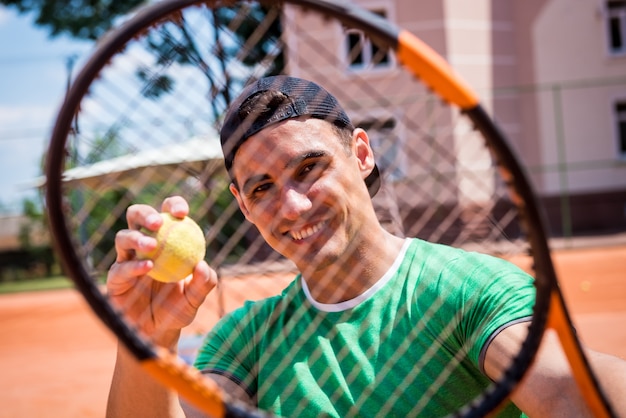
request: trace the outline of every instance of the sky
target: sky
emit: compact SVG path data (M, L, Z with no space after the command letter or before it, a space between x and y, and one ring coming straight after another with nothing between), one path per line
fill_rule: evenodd
M41 163L57 111L61 103L67 85L68 73L67 64L70 57L75 57L74 75L92 48L93 44L85 41L79 41L63 36L51 38L47 29L34 26L34 15L20 15L11 8L0 5L0 211L4 214L14 214L21 213L22 202L25 197L36 197L37 193L31 184L42 175Z

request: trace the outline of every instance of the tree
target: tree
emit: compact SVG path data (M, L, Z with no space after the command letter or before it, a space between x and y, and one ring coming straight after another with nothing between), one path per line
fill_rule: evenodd
M140 81L141 95L156 103L175 90L180 67L192 68L208 81L208 90L204 96L211 113L211 121L218 130L224 110L234 98L232 94L253 78L283 73L285 66L285 54L282 41L282 30L279 10L269 8L258 3L240 2L227 7L201 9L202 28L210 28L212 39L199 38L186 12L171 21L155 26L140 38L141 46L149 55L151 63L135 67L133 75ZM0 4L14 7L21 13L32 13L36 15L35 24L49 29L52 36L63 34L79 39L94 40L99 38L124 16L145 2L136 0L123 1L101 0L0 0ZM78 221L77 233L81 241L85 243L93 266L108 265L115 232L125 226L124 216L117 209L124 196L133 195L134 201L153 198L159 194L146 191L138 195L119 186L98 195L78 186L73 190L67 191L69 204L74 208L73 214L88 201L93 202L87 219ZM75 120L75 135L68 140L66 168L78 167L133 152L124 142L124 120L108 124L105 131L84 136L80 134L81 114ZM243 221L241 214L236 213L224 231L236 230ZM221 207L227 207L232 199L225 185L224 194L220 195L216 204ZM270 14L276 18L259 34L259 23ZM193 17L197 10L186 10ZM246 42L254 34L255 42ZM203 203L191 201L192 206ZM234 28L231 21L239 22ZM88 136L96 140L85 140ZM171 65L174 70L167 72Z
M243 65L252 68L265 60L268 64L264 72L258 76L278 75L285 69L285 56L281 41L282 31L279 18L273 20L257 42L251 43L247 42L270 12L270 8L257 3L246 3L211 10L206 14L207 26L212 28L213 39L212 46L198 45L198 38L194 36L193 27L189 25L184 15L148 34L145 47L155 58L154 68L164 68L174 63L196 67L206 78L210 87L207 93L207 101L212 111L214 120L218 121L224 108L230 104L233 99L231 95L236 86L244 85L248 80L237 75L237 71L229 68L229 62L235 58ZM171 76L147 67L137 69L136 75L145 83L144 96L155 100L174 89L175 79ZM230 23L235 20L240 22L234 29ZM272 56L272 60L266 60L268 56Z
M15 8L20 13L35 13L35 25L49 29L52 37L65 34L74 38L86 40L95 40L99 38L108 30L115 25L116 20L120 17L126 15L134 9L146 2L145 0L126 0L122 1L104 0L0 0L0 4Z
M269 8L256 3L242 3L210 10L208 24L214 28L214 44L208 53L197 45L184 18L169 25L163 25L159 31L151 33L148 38L147 49L155 55L157 65L167 65L168 61L184 65L192 65L200 69L209 81L210 89L207 95L207 101L213 112L214 120L218 121L222 110L232 101L233 86L245 84L248 80L237 79L236 75L226 69L228 61L236 56L246 66L253 67L270 54L273 58L264 73L257 76L281 74L285 67L285 56L282 47L276 48L282 33L279 18L274 20L260 39L252 45L242 54L242 46L269 12ZM35 13L35 25L49 29L52 37L64 34L83 40L98 40L123 17L147 2L146 0L127 0L123 1L101 0L0 0L0 4L15 8L20 13ZM173 90L175 80L167 75L155 73L148 68L144 67L136 70L137 77L145 82L144 95L155 99ZM241 13L244 17L233 33L229 27L230 21ZM226 38L239 40L230 44L223 42ZM220 74L224 79L216 80L216 73Z
M32 199L27 198L23 200L23 206L22 213L29 221L20 225L19 236L21 250L20 254L25 268L32 267L36 265L40 265L44 267L45 271L49 277L52 273L55 259L46 227L46 220L41 207L38 202Z

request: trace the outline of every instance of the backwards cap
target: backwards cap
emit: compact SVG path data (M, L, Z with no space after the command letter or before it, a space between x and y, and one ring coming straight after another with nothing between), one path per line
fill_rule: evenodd
M318 84L302 79L286 76L274 76L261 79L247 86L228 109L220 135L221 143L224 155L226 169L230 172L237 150L252 135L273 124L292 118L304 116L325 120L340 128L346 128L353 129L353 125L336 98ZM252 98L265 91L274 91L282 93L286 98L272 108L259 109L256 113L242 112L242 107ZM380 174L376 165L371 173L365 180L370 196L374 196L380 187Z

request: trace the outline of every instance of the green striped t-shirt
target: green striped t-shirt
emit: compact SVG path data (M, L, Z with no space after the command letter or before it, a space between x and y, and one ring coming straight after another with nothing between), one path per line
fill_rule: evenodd
M224 317L208 335L196 361L198 369L229 377L258 399L258 408L283 416L318 417L378 416L382 417L445 416L467 403L491 382L481 372L480 358L485 344L497 329L531 315L535 292L532 278L511 264L497 258L414 239L407 239L401 253L389 270L375 286L356 299L335 305L318 304L309 297L305 282L298 276L281 295L248 304ZM504 416L520 416L520 411L510 404L500 413Z

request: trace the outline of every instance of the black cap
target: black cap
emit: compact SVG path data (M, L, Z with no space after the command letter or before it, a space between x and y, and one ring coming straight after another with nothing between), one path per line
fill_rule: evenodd
M226 168L230 172L237 150L248 138L266 127L284 120L301 116L307 116L325 120L341 128L354 129L349 118L335 97L316 83L303 79L286 76L273 76L260 79L246 87L228 109L220 135ZM242 112L242 107L252 98L265 91L274 91L282 94L284 98L279 104L259 111L253 114L249 112ZM365 180L370 196L374 196L380 187L380 173L376 165L371 173Z

